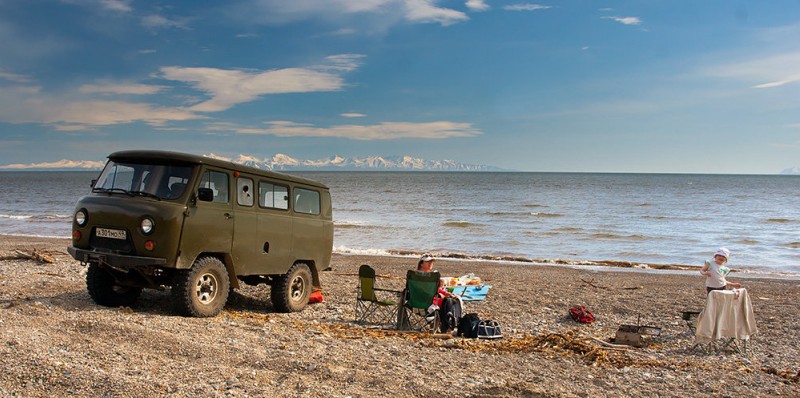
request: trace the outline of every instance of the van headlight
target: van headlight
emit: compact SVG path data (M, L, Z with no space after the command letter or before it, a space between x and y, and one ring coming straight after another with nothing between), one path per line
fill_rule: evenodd
M153 231L155 223L154 222L151 218L147 217L145 217L141 222L140 226L141 230L144 234L149 234Z
M74 217L75 221L78 225L82 227L86 225L88 218L85 210L81 209L76 212Z

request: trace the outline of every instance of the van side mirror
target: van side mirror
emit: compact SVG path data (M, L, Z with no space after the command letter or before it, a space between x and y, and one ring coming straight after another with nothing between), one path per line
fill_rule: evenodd
M92 179L90 184L91 188L94 188L98 180L96 179Z
M199 188L197 198L201 201L211 202L214 198L214 194L212 189L208 188Z

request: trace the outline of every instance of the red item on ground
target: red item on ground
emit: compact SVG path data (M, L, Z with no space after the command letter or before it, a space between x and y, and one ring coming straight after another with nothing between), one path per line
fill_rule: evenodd
M309 303L320 303L324 301L324 300L321 289L316 291L312 292L309 297Z
M573 320L582 323L586 323L586 324L594 322L594 316L591 311L590 311L583 306L578 306L569 309L569 313Z

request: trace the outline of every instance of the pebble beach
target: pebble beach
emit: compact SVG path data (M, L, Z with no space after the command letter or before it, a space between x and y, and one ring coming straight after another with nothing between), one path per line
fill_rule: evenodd
M662 271L619 272L611 267L573 267L448 259L434 263L443 276L477 275L492 288L484 302L467 302L465 310L502 324L504 338L488 341L389 330L353 322L360 264L369 264L376 270L378 287L402 290L406 270L417 265L414 257L334 255L330 269L320 273L325 301L289 315L273 311L267 285L238 289L222 313L214 318L184 318L172 313L169 291L146 290L134 307L108 308L93 304L85 288L85 268L67 254L68 239L0 236L0 396L39 397L65 396L86 397L218 396L223 397L363 397L386 396L409 397L456 396L475 397L543 397L800 396L800 335L794 317L800 297L800 280L755 278L735 274L729 278L747 287L753 304L758 332L748 343L746 353L728 349L719 351L693 349L693 337L681 316L682 311L701 311L705 302L704 282L699 273ZM610 341L621 324L638 324L659 327L662 334L648 338L643 348L622 347ZM578 324L568 316L568 308L584 304L597 318L593 324ZM54 261L48 262L27 255L34 252Z

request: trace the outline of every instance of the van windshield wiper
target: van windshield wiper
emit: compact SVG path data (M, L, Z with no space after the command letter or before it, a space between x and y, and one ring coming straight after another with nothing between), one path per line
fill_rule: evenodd
M94 191L92 192L112 193L116 192L118 193L122 193L126 194L130 196L134 196L132 193L124 189L120 188L96 188L92 190Z
M155 194L149 192L141 191L130 191L129 193L133 195L136 195L150 197L154 198L160 201L162 198L159 196Z

